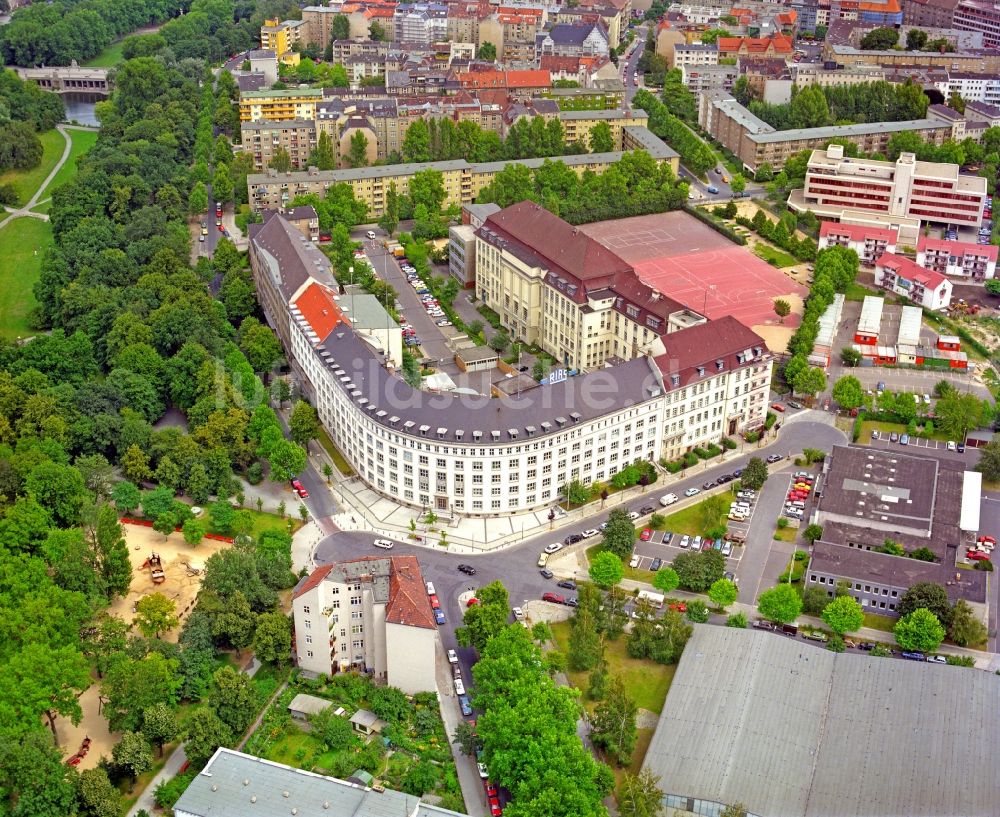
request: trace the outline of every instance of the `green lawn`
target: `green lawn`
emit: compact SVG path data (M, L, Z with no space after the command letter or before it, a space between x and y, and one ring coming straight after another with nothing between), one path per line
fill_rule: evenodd
M356 473L350 464L332 441L326 432L321 430L319 434L318 441L326 451L333 461L335 468L344 476L352 476Z
M60 132L54 129L39 135L43 148L43 158L37 167L25 171L9 170L0 175L0 184L12 183L18 193L18 204L23 205L28 202L59 160L65 147L65 140Z
M124 41L120 40L108 45L101 53L82 64L86 67L107 68L115 66L123 60L122 47Z
M863 627L869 628L891 633L898 619L873 613L864 613L864 620Z
M55 175L50 183L44 190L43 198L51 195L52 191L71 180L76 175L78 158L90 150L96 142L99 135L97 131L67 130L72 142L70 153L66 161ZM35 210L41 212L47 212L36 207Z
M610 675L621 675L629 692L639 707L659 714L676 670L676 665L663 665L648 659L635 659L628 656L626 649L626 636L622 635L617 640L605 642L605 657L608 662ZM571 625L569 621L550 624L556 643L561 651L567 651ZM572 685L584 692L589 683L589 673L585 671L580 672L566 671ZM594 702L586 702L587 709L593 709Z
M7 223L0 231L0 335L9 339L31 334L27 321L28 315L35 303L32 289L39 276L44 251L53 241L50 224L34 218L22 217Z
M51 203L51 198L47 200L42 202L31 208L31 211L42 214L47 214L50 212L52 201Z
M794 257L787 253L764 244L759 243L754 246L753 253L775 267L782 268L794 266L799 263Z
M283 519L274 513L262 512L249 508L244 508L252 514L254 521L254 525L251 535L256 539L263 532L267 530L273 530L281 532L289 532L293 533L304 525L298 515L298 506L301 501L297 496L290 494L285 500L287 519ZM292 522L292 526L289 531L288 522Z
M790 543L796 540L798 531L796 528L788 527L783 528L777 528L773 539L780 541Z
M704 500L689 507L666 516L663 529L677 534L700 535L704 533L705 527L702 522L702 514L701 507ZM733 482L732 486L738 486L739 482ZM726 492L721 493L725 496Z
M902 424L867 420L861 423L860 435L858 439L858 444L870 444L872 439L871 435L873 430L886 433L890 433L895 432L901 435L907 432L907 427ZM938 441L945 442L949 439L946 432L936 430L929 438ZM927 438L920 431L919 425L916 437Z
M863 301L866 296L883 296L884 292L875 291L853 281L845 290L845 299L848 301Z

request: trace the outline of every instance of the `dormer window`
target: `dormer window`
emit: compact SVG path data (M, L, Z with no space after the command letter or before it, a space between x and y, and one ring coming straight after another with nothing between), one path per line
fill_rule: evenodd
M699 366L698 368L697 366L697 372L699 377L703 377L705 374L705 369L703 366Z
M716 361L716 365L717 371L722 371L724 367L724 362L721 358Z

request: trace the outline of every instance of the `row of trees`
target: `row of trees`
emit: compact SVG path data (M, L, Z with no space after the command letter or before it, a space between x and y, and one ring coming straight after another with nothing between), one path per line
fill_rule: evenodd
M649 92L644 89L638 92L633 101L634 106L647 112L649 119L649 129L680 154L682 164L694 174L701 176L716 165L717 158L713 150L697 136L681 119L674 115L668 107Z
M753 113L778 130L821 127L836 124L911 120L924 118L929 102L920 85L909 80L898 85L882 81L852 85L833 85L829 86L809 85L802 88L793 87L791 102L775 104L750 99L748 107Z
M676 178L667 163L657 164L644 150L625 152L620 160L599 174L588 172L580 175L560 161L546 161L538 168L533 170L521 164L508 165L479 193L479 203L495 203L503 207L528 199L533 200L570 223L578 224L608 218L679 209L686 201L687 185Z
M0 69L0 173L9 169L23 170L37 166L42 161L43 147L37 134L51 129L64 117L64 106L58 95L41 90L35 82L21 82L14 71ZM0 189L0 204L16 204L18 200L17 190L11 185L2 185Z

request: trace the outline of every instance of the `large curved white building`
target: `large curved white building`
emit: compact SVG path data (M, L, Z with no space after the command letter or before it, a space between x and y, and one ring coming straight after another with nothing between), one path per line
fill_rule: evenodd
M759 336L729 318L669 334L666 354L641 357L504 399L414 390L399 376L379 340L355 331L340 305L337 288L324 257L277 213L251 229L250 255L261 303L327 432L369 487L396 502L446 515L503 515L553 506L567 481L604 481L637 459L655 460L763 423L772 360Z

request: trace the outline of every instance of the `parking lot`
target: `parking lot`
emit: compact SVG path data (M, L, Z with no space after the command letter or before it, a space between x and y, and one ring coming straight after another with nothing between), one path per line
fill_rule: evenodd
M972 468L979 458L979 451L973 447L966 447L965 452L959 452L956 445L956 450L948 450L948 445L946 441L931 440L910 436L906 446L901 445L899 439L892 441L890 432L876 431L874 436L867 440L859 440L859 443L866 443L872 447L900 449L900 453L907 453L907 449L912 448L918 449L912 453L929 454L943 458L952 459L966 463L968 468Z

